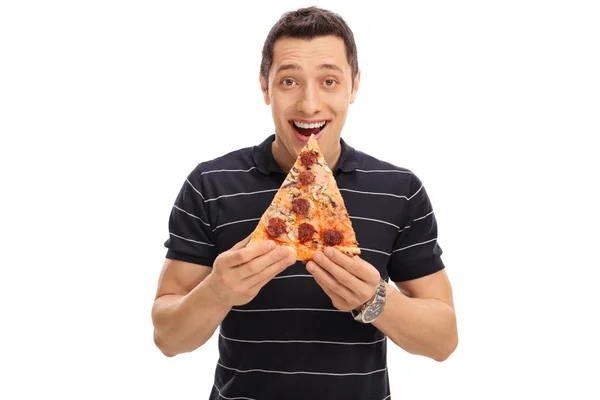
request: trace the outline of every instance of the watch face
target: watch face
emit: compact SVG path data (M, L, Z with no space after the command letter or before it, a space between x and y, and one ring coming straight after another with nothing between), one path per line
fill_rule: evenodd
M373 302L364 312L363 317L363 321L367 323L369 323L373 321L378 317L380 316L383 311L384 303L382 302Z

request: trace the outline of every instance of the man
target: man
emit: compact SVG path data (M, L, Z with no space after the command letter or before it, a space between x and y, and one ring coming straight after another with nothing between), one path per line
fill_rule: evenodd
M409 352L443 362L457 346L457 330L451 290L437 242L437 227L430 201L420 180L411 172L354 150L340 138L349 106L354 101L360 80L355 42L351 31L339 15L313 7L284 14L271 30L264 45L260 81L265 103L271 107L276 133L256 147L242 149L198 165L187 177L170 214L168 249L152 312L156 345L167 357L192 351L203 345L220 325L218 360L210 399L389 399L391 395L386 362L386 338ZM248 246L249 236L311 134L315 133L322 151L337 180L361 247L361 256L349 257L329 248L304 266L286 248L267 243Z

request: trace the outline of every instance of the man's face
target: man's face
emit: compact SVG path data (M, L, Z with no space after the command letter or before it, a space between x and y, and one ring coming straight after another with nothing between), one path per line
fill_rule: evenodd
M261 75L261 84L265 101L271 108L276 131L276 141L273 151L279 162L283 161L289 168L308 140L311 133L314 133L321 149L328 162L336 161L339 154L339 140L346 118L349 104L353 103L359 83L360 73L356 77L353 90L351 68L346 58L345 45L342 39L334 36L326 36L307 40L292 38L279 38L274 45L273 60L269 74L268 90L265 82Z

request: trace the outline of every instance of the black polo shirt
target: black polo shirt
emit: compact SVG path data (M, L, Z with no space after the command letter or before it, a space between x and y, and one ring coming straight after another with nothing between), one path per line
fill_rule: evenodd
M219 359L216 366L214 385L209 399L254 399L258 400L307 399L363 399L382 400L391 398L386 359L387 338L376 326L355 322L349 313L336 310L328 297L317 284L301 262L297 262L265 285L254 300L243 306L233 308L222 322L219 335ZM421 181L410 171L377 159L354 149L341 140L342 152L334 173L355 231L363 259L375 266L386 280L398 282L422 277L444 268L437 239L437 226L431 203ZM213 160L201 163L189 174L178 195L169 218L169 237L165 244L168 258L211 266L215 258L251 233L286 177L272 155L271 144L276 136L272 135L259 145L235 151Z

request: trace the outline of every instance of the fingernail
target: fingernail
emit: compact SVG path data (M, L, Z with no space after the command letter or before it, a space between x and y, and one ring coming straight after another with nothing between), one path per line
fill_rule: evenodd
M324 254L328 257L332 257L334 254L333 249L331 248L326 248Z
M268 248L271 249L275 248L276 244L274 243L276 242L270 241L268 243Z
M322 261L322 254L319 252L315 252L313 256L313 259L318 262L321 261Z

